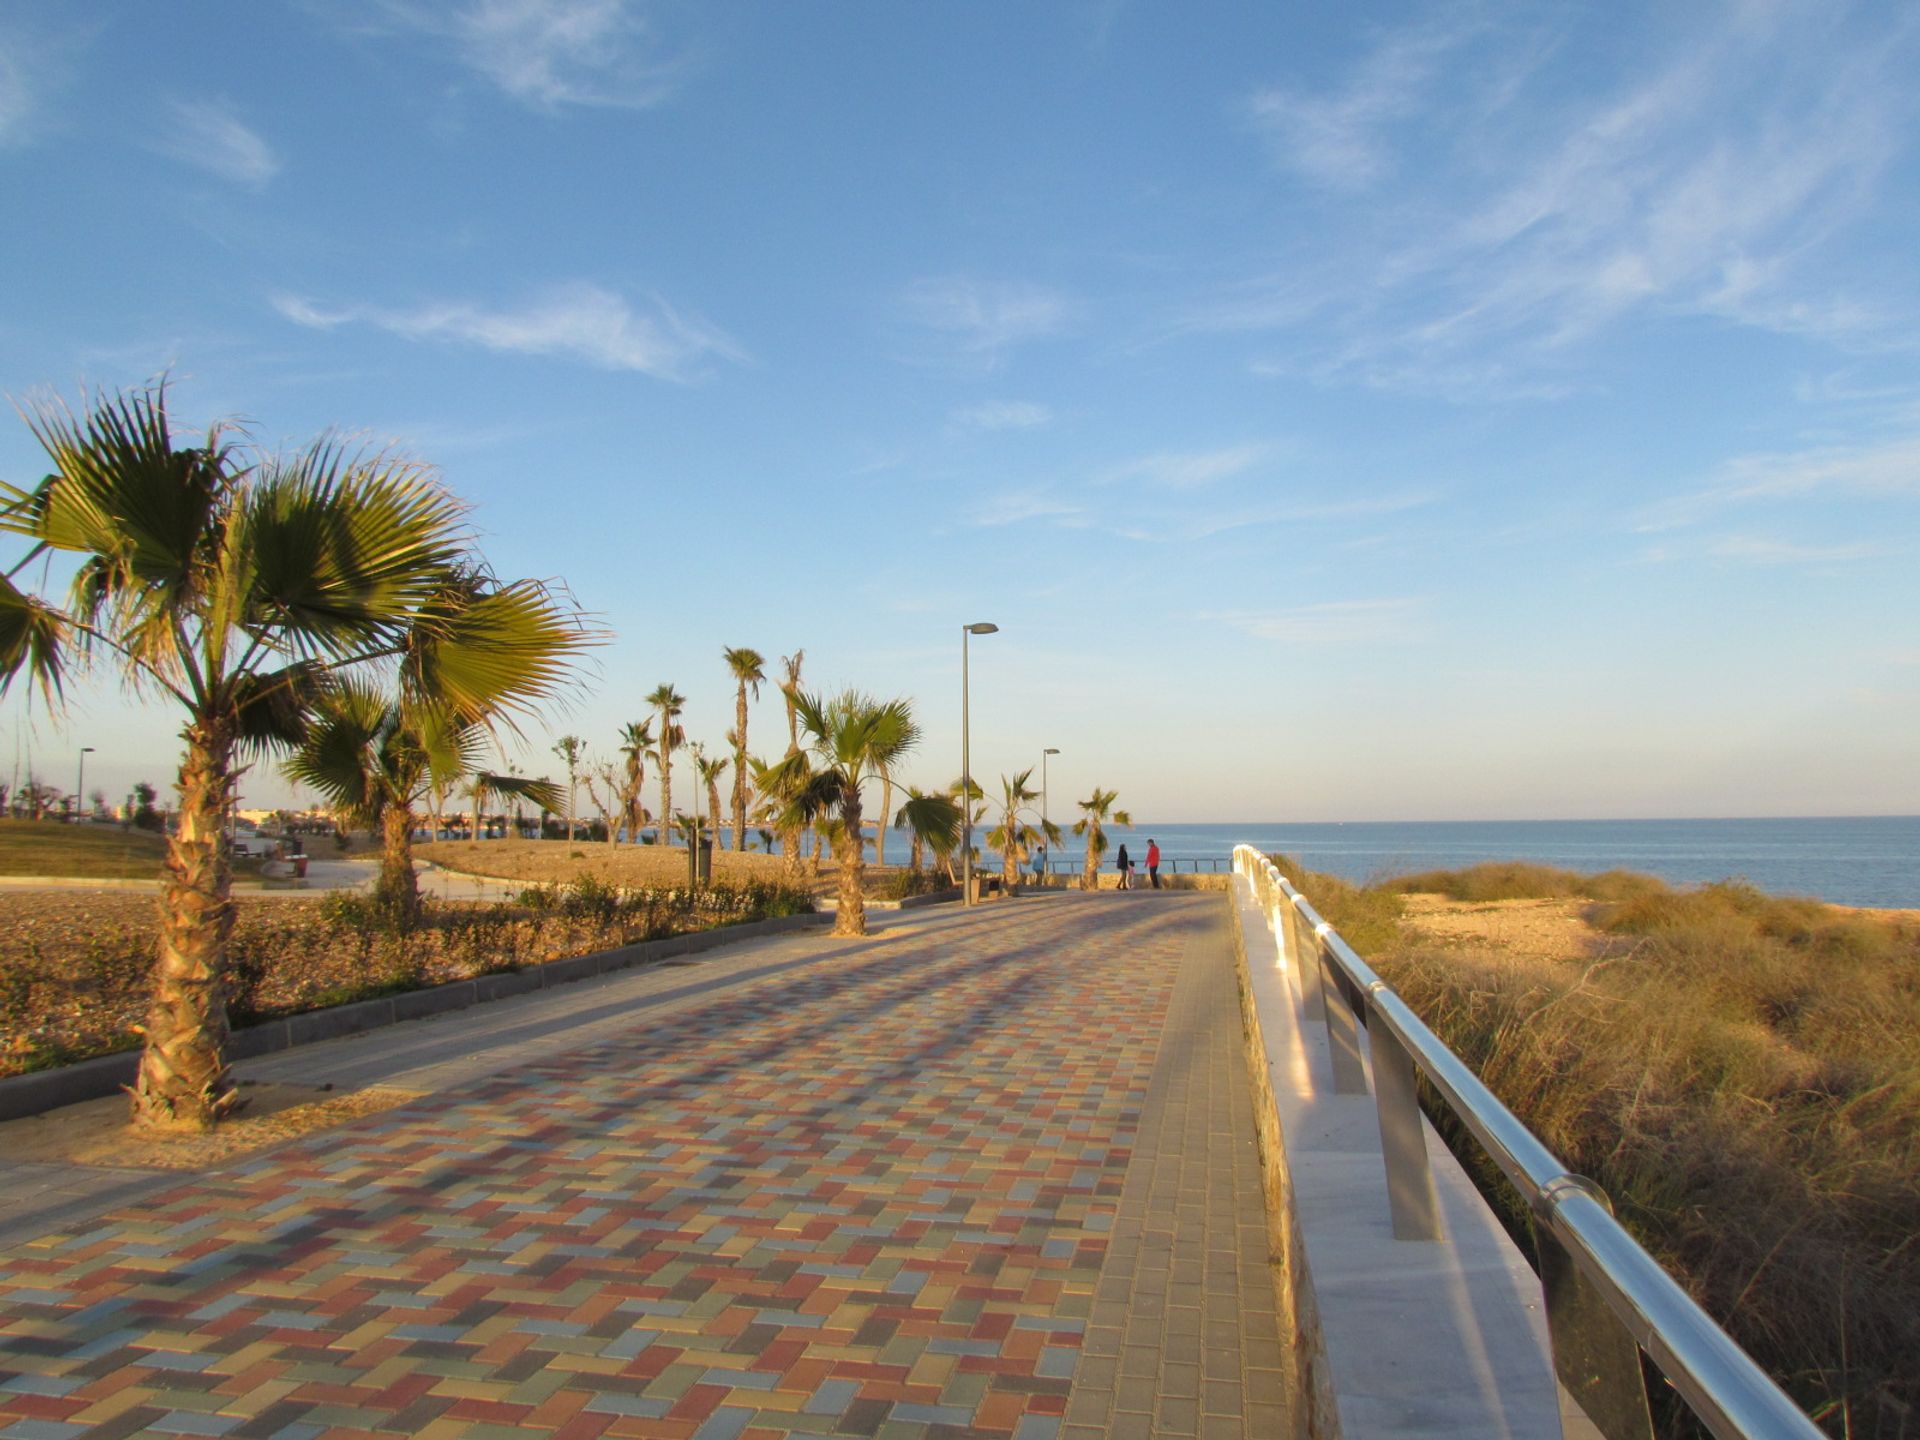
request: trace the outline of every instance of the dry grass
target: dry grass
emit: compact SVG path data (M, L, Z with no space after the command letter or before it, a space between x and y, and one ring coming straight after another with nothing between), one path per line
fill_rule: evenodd
M0 822L0 875L159 880L164 874L165 840L159 835L110 825L70 824L53 821L7 820Z
M1358 947L1498 1095L1575 1170L1594 1177L1612 1194L1623 1220L1732 1334L1835 1434L1893 1434L1920 1395L1920 925L1722 884L1679 893L1646 876L1560 877L1542 867L1482 867L1476 872L1388 881L1384 893L1427 887L1470 898L1493 943L1473 944L1462 925L1436 935L1424 905L1386 942ZM1573 945L1516 945L1504 930L1518 910L1497 904L1510 889L1541 907L1544 888L1586 933ZM1388 902L1307 876L1309 897L1327 894L1327 910L1376 921Z

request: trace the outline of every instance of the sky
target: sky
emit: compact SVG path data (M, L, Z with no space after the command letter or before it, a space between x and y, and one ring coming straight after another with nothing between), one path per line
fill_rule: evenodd
M1051 815L1100 785L1145 821L1258 821L1920 813L1920 8L1901 3L1257 4L742 4L613 0L295 0L254 6L0 0L0 388L17 406L170 376L175 415L195 428L233 416L265 444L296 446L331 427L439 466L499 574L560 580L612 635L567 701L507 749L522 771L559 773L551 736L573 732L601 759L662 680L686 693L689 734L719 749L734 712L723 647L804 655L807 686L911 697L925 735L905 778L944 786L960 772L961 626L997 622L969 651L973 772L992 790L1048 748ZM0 746L64 786L87 744L87 789L172 784L181 717L101 674L55 716L17 685L0 707ZM12 407L0 413L0 479L32 485L46 462ZM753 709L754 749L784 745L783 711L770 688ZM265 766L242 781L248 806L299 798Z

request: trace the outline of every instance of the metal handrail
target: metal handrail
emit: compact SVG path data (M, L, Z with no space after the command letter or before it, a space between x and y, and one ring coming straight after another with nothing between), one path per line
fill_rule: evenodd
M1256 848L1244 845L1235 849L1235 866L1265 894L1277 928L1302 941L1287 947L1297 958L1310 934L1318 963L1300 966L1307 1007L1327 1023L1335 1062L1336 1089L1365 1089L1356 1046L1343 1076L1341 1024L1365 1024L1374 1054L1376 1085L1397 1239L1440 1238L1424 1144L1395 1143L1406 1125L1412 1090L1395 1079L1405 1061L1418 1070L1527 1203L1540 1238L1549 1327L1559 1378L1606 1436L1646 1434L1644 1390L1637 1401L1596 1391L1640 1383L1637 1354L1629 1366L1607 1360L1605 1338L1565 1333L1582 1300L1596 1297L1718 1440L1825 1440L1822 1431L1623 1228L1598 1186L1568 1169L1479 1079ZM1549 1254L1549 1239L1565 1253L1565 1272Z

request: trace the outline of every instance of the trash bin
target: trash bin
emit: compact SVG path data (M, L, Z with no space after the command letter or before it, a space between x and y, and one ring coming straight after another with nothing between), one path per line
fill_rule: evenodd
M700 837L689 844L689 877L690 889L711 882L713 841Z

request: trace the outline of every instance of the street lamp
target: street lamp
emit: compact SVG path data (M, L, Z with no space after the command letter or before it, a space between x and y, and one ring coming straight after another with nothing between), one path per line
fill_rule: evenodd
M970 750L969 743L968 646L969 636L996 633L999 627L991 622L976 622L963 626L962 699L962 750L961 799L963 811L963 849L962 862L963 906L971 906L974 902L972 879Z
M1047 757L1061 753L1059 749L1054 747L1043 748L1042 769L1043 774L1042 801L1042 832L1044 845L1049 830L1048 817L1047 784Z
M85 755L94 751L96 747L85 746L80 748L74 810L74 820L78 821L81 814L81 807L84 802L84 777Z

